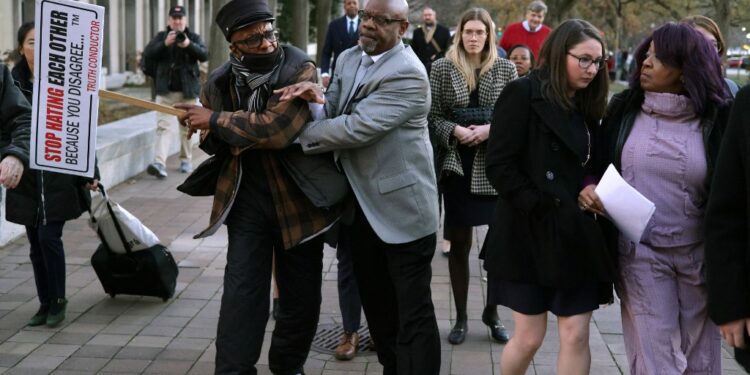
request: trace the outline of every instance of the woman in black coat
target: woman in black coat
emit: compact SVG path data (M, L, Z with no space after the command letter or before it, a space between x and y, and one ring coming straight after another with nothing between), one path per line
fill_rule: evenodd
M735 358L750 373L750 353L748 335L750 327L750 146L750 86L745 86L737 94L717 160L707 207L706 218L705 256L707 276L708 298L708 313L712 320L717 324L726 343L735 348Z
M488 303L497 303L512 308L516 331L502 353L501 370L502 374L523 374L545 336L548 311L557 314L561 346L557 373L587 373L590 366L589 333L588 329L592 311L612 299L613 258L605 248L603 238L593 214L581 211L577 204L577 197L583 185L592 150L591 132L605 111L608 84L604 43L598 30L584 20L567 20L550 34L540 53L539 67L528 76L509 83L503 91L495 106L486 159L487 177L500 196L483 250L488 278Z
M65 263L62 239L62 231L65 221L77 218L90 207L91 197L87 189L96 190L98 181L98 169L94 179L37 170L26 169L17 188L7 192L6 212L7 220L25 226L30 246L30 253L38 296L41 305L38 311L28 322L29 326L47 325L53 328L64 320L67 301L65 297ZM18 31L18 38L20 58L11 72L15 82L31 104L33 93L33 73L34 62L33 55L35 30L33 22L22 24Z

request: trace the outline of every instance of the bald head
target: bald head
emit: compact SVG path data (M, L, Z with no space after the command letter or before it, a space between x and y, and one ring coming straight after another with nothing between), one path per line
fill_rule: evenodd
M408 19L409 8L408 4L406 0L389 0L390 6L391 6L395 13L393 13L399 17L399 18Z
M366 9L371 9L376 10L380 12L389 14L392 18L406 19L409 11L408 3L404 0L369 0L366 4Z
M360 26L360 38L359 43L365 52L372 55L376 55L389 50L399 43L408 26L408 12L409 8L406 0L369 0L366 4Z
M350 18L355 18L359 9L359 4L358 0L345 0L344 3L345 14Z

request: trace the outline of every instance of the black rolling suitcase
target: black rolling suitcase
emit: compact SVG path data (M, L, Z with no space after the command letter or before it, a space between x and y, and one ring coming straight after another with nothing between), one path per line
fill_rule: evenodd
M112 209L103 187L100 187L113 223L127 253L121 254L113 252L107 244L107 241L100 228L97 232L102 242L91 258L91 263L106 293L113 297L118 294L149 296L159 297L165 301L174 295L178 272L178 268L171 253L160 243L143 250L131 251L132 245L128 244L115 214ZM92 222L96 220L92 213Z

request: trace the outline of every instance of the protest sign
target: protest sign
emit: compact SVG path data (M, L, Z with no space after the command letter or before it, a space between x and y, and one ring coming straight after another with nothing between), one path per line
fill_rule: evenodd
M98 94L102 55L105 11L103 7L70 0L36 0L34 70L34 91L32 109L32 127L30 157L30 168L89 177L93 177L95 168L96 132L98 117Z

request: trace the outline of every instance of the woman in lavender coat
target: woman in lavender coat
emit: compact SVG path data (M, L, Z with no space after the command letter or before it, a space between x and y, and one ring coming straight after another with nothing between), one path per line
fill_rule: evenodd
M637 68L631 77L629 89L613 97L597 137L598 141L594 156L601 172L612 162L625 180L655 204L656 209L639 242L632 242L612 231L609 240L619 251L620 276L616 288L620 298L626 351L631 374L669 374L720 373L720 338L718 328L709 320L707 308L707 290L704 272L704 216L710 181L729 109L731 95L725 85L718 55L704 37L689 25L668 23L655 30L635 51ZM602 213L606 210L594 192L594 185L590 185L579 194L580 209Z

